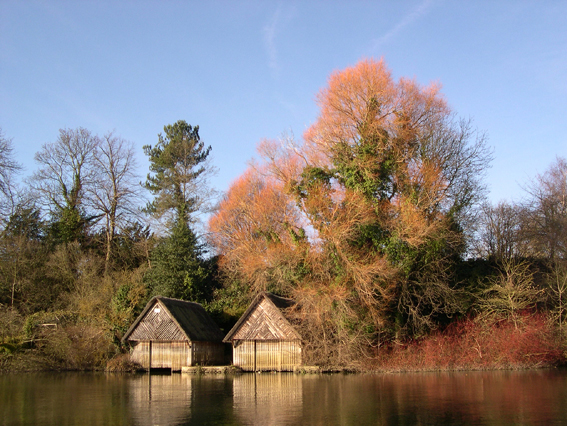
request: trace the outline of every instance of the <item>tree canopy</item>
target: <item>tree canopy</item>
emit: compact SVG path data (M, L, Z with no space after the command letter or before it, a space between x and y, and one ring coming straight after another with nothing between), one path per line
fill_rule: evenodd
M0 213L6 216L12 213L16 203L15 199L15 187L13 179L15 174L21 171L21 165L16 162L13 157L13 151L12 140L5 136L1 128L0 129Z
M164 126L165 135L159 134L157 144L153 147L149 145L144 146L144 151L150 162L150 175L149 173L144 187L157 197L147 206L147 211L160 217L173 210L177 217L188 221L191 215L201 207L204 200L203 180L210 169L207 165L207 159L211 150L210 146L206 147L200 139L198 126L193 127L182 119L173 124Z
M197 233L199 214L207 211L212 192L207 181L212 172L211 149L201 139L198 127L181 120L165 127L155 146L144 146L150 167L146 181L140 186L131 143L110 132L100 137L81 127L60 130L55 142L44 144L35 156L38 166L27 186L16 186L13 178L19 167L12 158L12 142L0 132L0 266L0 323L6 325L0 337L0 359L2 366L17 347L45 355L56 368L88 368L102 366L109 355L120 350L120 338L151 296L161 295L199 302L225 327L231 327L259 291L270 291L298 302L285 313L302 337L304 363L354 367L360 361L402 358L406 360L422 356L413 343L438 348L438 336L450 342L451 349L462 347L463 366L469 365L470 344L476 345L477 366L483 366L493 344L476 341L502 324L531 342L535 332L544 339L516 357L534 365L547 356L544 341L554 341L557 361L564 354L567 282L567 161L560 157L525 187L524 200L493 205L485 201L483 175L492 158L485 136L451 110L438 84L423 85L406 78L394 79L384 61L364 60L353 66L333 73L316 98L320 114L300 139L263 140L258 146L259 157L232 184L209 218L207 234ZM493 358L501 368L503 353L515 345L502 341ZM146 188L153 198L142 215L140 189ZM54 330L36 324L58 324ZM455 343L455 332L465 336Z
M313 336L312 341L324 342L324 336L332 336L335 347L361 348L385 330L420 333L434 326L436 319L464 311L452 275L452 261L463 253L468 214L485 193L481 177L491 158L483 136L473 130L470 123L455 118L436 84L425 86L404 78L395 81L383 61L365 60L345 70L333 73L317 97L320 113L314 124L305 132L303 142L288 140L263 142L258 146L262 161L253 165L230 189L210 222L213 243L221 255L221 270L249 284L254 291L274 288L295 298L307 310L301 324L311 324L304 332Z
M60 129L58 138L55 142L44 144L39 152L34 157L40 167L31 178L32 187L37 194L41 204L49 209L52 219L52 233L57 241L70 242L82 238L85 234L85 228L93 222L97 217L90 212L87 200L87 188L94 184L96 172L93 166L95 153L99 143L99 138L86 129L81 128L75 129Z
M148 212L160 218L169 213L167 224L168 234L159 241L151 257L151 267L145 275L145 279L153 294L196 300L203 300L205 287L209 278L209 272L204 265L203 247L192 227L193 219L192 215L202 207L207 190L205 178L211 169L207 161L212 147L206 147L200 139L198 126L193 127L181 119L175 123L164 127L165 137L160 133L156 147L144 146L144 150L150 161L150 170L154 174L148 174L145 186L156 197L147 207Z

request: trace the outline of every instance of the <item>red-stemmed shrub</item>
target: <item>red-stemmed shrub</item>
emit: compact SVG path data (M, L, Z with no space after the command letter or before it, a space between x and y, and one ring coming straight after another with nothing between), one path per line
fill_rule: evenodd
M443 330L439 330L424 338L403 343L392 343L377 350L371 368L382 371L423 371L485 369L514 369L555 366L561 364L565 361L561 342L555 328L544 314L524 312L516 323L508 319L485 321L479 321L469 317L455 321Z

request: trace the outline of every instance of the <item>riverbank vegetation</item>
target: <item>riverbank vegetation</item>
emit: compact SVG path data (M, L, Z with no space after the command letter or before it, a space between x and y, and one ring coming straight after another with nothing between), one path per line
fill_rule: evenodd
M319 116L300 141L289 135L278 141L261 141L257 158L220 198L209 188L208 178L215 170L208 157L212 149L200 140L199 129L181 121L165 126L155 145L143 147L151 166L145 182L140 186L133 144L111 133L100 137L82 128L61 130L55 142L45 144L35 157L39 168L20 185L15 183L20 166L12 160L12 140L0 135L0 182L2 218L0 242L0 369L98 369L126 350L119 340L149 299L157 294L200 302L227 332L259 291L270 291L298 302L289 314L303 338L305 364L379 371L539 367L564 363L567 304L567 162L561 158L526 185L523 201L488 204L484 173L493 159L484 134L452 111L437 85L422 86L412 79L394 79L384 61L365 60L352 67L333 73L317 97Z

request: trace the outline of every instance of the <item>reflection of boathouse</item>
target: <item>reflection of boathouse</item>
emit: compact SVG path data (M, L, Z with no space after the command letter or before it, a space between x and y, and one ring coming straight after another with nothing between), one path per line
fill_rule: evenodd
M302 417L304 412L303 401L303 384L307 381L311 381L310 375L300 375L289 373L281 374L246 374L238 375L233 378L233 404L235 417L239 420L239 424L253 425L258 424L272 425L279 424L310 424L307 420ZM318 377L316 374L311 377Z
M263 292L258 295L239 320L226 336L224 341L232 343L233 351L233 364L241 368L245 371L292 371L294 367L301 364L301 337L285 317L286 310L295 304L292 300L279 297L267 292Z
M191 377L179 374L171 375L136 375L128 378L128 404L130 408L130 424L142 426L165 425L181 424L191 416L192 406L191 402L194 397Z
M121 340L133 344L132 360L139 363L145 368L169 368L173 371L180 371L182 366L221 364L224 362L224 344L222 343L223 333L209 316L201 305L191 302L156 296L148 304Z

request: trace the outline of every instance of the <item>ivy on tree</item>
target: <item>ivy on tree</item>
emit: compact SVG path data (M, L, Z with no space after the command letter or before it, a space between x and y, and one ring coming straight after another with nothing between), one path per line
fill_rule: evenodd
M58 139L53 143L44 144L41 150L34 155L35 161L41 166L31 178L30 182L40 202L49 209L51 218L50 234L52 239L57 243L69 243L75 241L84 241L88 234L88 228L96 223L100 214L89 211L87 191L96 181L96 169L93 165L94 156L100 142L99 138L86 129L80 127L76 129L60 129Z

